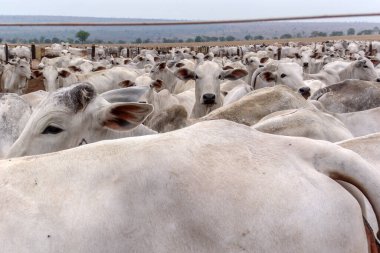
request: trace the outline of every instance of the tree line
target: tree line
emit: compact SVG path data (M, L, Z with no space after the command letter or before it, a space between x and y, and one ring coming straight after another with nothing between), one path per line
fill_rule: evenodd
M68 42L72 44L86 43L103 44L112 44L116 43L120 44L133 43L137 44L152 43L162 42L163 43L181 43L186 42L190 43L195 42L205 42L230 41L241 40L242 38L236 38L230 35L226 36L203 36L199 35L192 38L183 39L181 38L163 38L158 41L152 41L148 38L146 39L138 38L132 41L119 40L115 41L107 41L99 39L89 39L91 33L81 30L76 33L75 38L69 38L63 39L55 37L51 38L46 38L42 36L39 38L35 38L27 40L26 39L14 38L6 41L12 43L33 43L37 44L41 43L48 44L55 43ZM291 34L287 33L280 36L279 37L275 36L271 38L265 37L261 35L255 35L247 34L244 38L246 40L253 40L276 39L286 39L308 37L323 37L332 36L355 35L364 35L379 34L380 30L377 26L372 29L368 29L356 32L355 28L349 28L346 32L342 31L334 31L329 34L325 32L319 31L313 31L307 36L304 32L295 34ZM0 37L0 43L3 41Z

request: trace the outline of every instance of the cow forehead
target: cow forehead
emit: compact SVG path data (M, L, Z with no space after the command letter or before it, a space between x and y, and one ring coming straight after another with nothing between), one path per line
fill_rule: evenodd
M296 63L280 63L278 66L278 71L281 72L298 72L302 73L302 67L300 66Z
M78 107L82 106L77 104L81 102L82 101L78 101L78 99L76 95L76 91L73 92L73 89L77 89L75 88L79 86L73 86L75 87L70 87L62 88L54 92L49 94L39 105L36 109L36 111L40 112L40 113L59 110L60 111L72 112L76 112ZM89 96L92 98L95 94L82 94L85 96ZM78 90L77 92L83 92Z
M217 63L209 61L205 61L207 62L204 62L198 66L195 72L197 72L195 73L202 76L205 75L210 75L215 73L219 74L221 71L221 69Z

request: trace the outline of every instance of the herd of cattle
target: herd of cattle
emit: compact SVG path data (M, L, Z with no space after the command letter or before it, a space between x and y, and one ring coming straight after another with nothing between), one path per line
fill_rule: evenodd
M0 46L0 143L0 252L321 252L378 252L377 233L380 219L380 84L380 43L363 41L337 41L305 45L290 43L286 45L255 45L236 47L212 47L204 54L188 48L174 48L166 53L142 49L137 56L130 58L127 48L115 55L105 47L98 47L94 59L81 56L83 50L57 44L45 49L46 55L40 62L32 61L30 49L21 45L12 49L9 61L5 63L4 47Z

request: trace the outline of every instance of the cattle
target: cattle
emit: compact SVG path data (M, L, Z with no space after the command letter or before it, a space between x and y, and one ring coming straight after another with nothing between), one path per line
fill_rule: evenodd
M32 57L30 48L29 48L25 46L17 46L13 48L10 48L9 50L9 54L10 58L17 58L24 59L28 62L30 62Z
M84 144L106 139L113 139L131 136L152 134L157 133L141 125L153 110L153 106L146 104L123 102L110 103L100 96L96 96L96 91L92 85L84 83L80 83L74 86L60 89L55 92L50 93L46 98L42 100L34 110L21 134L9 150L8 157L14 157L39 154L57 151L74 147Z
M32 112L31 107L25 100L16 94L11 93L7 94L0 93L0 159L5 157L7 153L12 145L20 135L28 120Z
M0 236L2 240L1 249L5 252L39 252L43 251L64 252L154 252L158 250L165 252L232 252L236 251L259 252L321 252L367 252L368 246L362 212L358 203L336 180L352 183L368 197L377 217L380 217L380 199L378 188L380 181L380 172L354 152L330 143L301 138L277 136L261 133L242 125L226 121L212 121L199 123L191 127L160 135L100 142L47 155L4 160L0 161L0 178L6 183L1 186L0 206L2 215ZM187 140L194 140L191 146Z
M24 59L18 59L14 61L13 60L10 64L6 64L4 67L3 73L1 77L0 84L1 89L5 92L11 92L21 94L27 89L27 83L32 77L32 73L30 69L30 64Z
M31 108L35 108L48 94L48 92L41 90L39 90L37 91L22 95L21 98L28 103L31 107Z
M317 100L325 107L328 111L336 113L343 113L359 111L366 110L380 106L380 87L378 83L358 80L345 80L345 81L332 85L326 87L319 90L312 95L310 99Z
M146 95L146 102L153 105L155 111L149 116L144 124L153 129L156 130L152 125L150 121L158 114L162 111L166 110L174 105L182 105L186 110L186 115L190 115L194 106L195 100L194 90L189 90L179 94L172 94L166 89L162 89L163 84L162 80L153 80L150 85L150 87Z
M251 92L239 100L231 104L222 107L213 111L199 120L206 120L225 119L250 126L257 123L261 119L270 113L282 110L299 108L312 106L299 94L293 91L286 86L280 85L277 86L264 88Z
M158 79L162 80L164 84L164 88L168 89L171 93L177 94L189 89L191 89L195 87L194 81L190 80L191 81L184 81L177 78L174 72L169 69L166 62L162 62L158 64L157 64L153 67L151 71L150 76L153 80L157 80Z
M80 82L84 82L91 83L95 88L98 93L102 93L110 90L120 88L119 83L126 80L135 81L138 75L135 71L127 68L121 67L116 67L109 69L83 74L79 74L73 73L68 69L62 68L57 68L53 66L46 66L43 71L38 74L43 74L44 78L45 90L50 92L56 90L61 87L67 87L75 83Z
M227 79L230 80L236 80L245 76L249 73L242 69L236 69L222 70L220 66L214 62L206 61L196 67L195 71L186 68L182 68L176 71L175 75L182 80L186 81L193 80L195 81L195 103L191 115L192 118L199 118L222 106L223 103L221 94L220 93L220 86L221 80Z
M251 127L262 132L281 135L305 137L313 139L330 141L331 142L335 142L353 138L353 135L342 122L331 115L322 112L317 109L309 108L300 108L296 109L275 112L264 117L256 124Z

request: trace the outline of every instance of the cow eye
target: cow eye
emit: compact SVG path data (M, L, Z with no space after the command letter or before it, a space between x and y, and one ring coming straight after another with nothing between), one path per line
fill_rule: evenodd
M62 132L64 130L62 129L61 128L49 125L50 126L47 126L41 134L57 134Z
M283 75L282 73L280 77L282 78L285 78L287 75L283 73Z
M198 75L195 75L195 79L199 79Z

